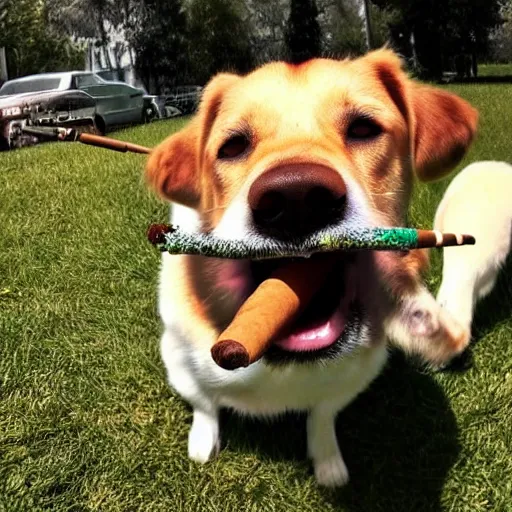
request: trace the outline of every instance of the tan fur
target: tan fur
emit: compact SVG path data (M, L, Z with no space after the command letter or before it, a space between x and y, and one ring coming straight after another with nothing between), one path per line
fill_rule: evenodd
M400 59L390 50L383 49L356 60L338 61L319 59L297 66L280 63L269 64L244 77L227 74L218 75L206 87L198 113L190 124L180 132L169 137L156 148L148 161L146 173L148 182L163 198L198 208L204 227L212 228L217 225L225 209L237 195L244 183L280 162L326 162L335 168L341 168L367 192L377 223L384 226L403 225L414 175L425 181L441 178L456 165L471 142L477 126L477 113L467 102L448 92L417 84L409 79L403 70ZM389 275L388 284L396 298L414 292L420 285L420 274L428 265L427 251L411 251L407 256L381 255ZM342 137L355 110L369 113L384 127L385 135L372 144L347 144ZM215 160L218 149L232 130L249 125L252 136L252 146L246 158L226 163ZM206 261L197 269L199 276L215 272L216 261ZM215 290L199 286L195 292L205 298L215 296ZM275 84L284 81L289 83L288 88L276 89ZM397 343L407 348L407 337ZM204 281L200 276L191 280Z
M380 50L353 61L314 60L300 66L293 66L282 63L269 64L244 77L222 74L213 79L206 87L198 114L189 126L162 142L154 151L147 165L147 180L160 195L177 202L195 206L198 199L210 225L215 225L216 210L229 203L256 168L261 172L291 155L307 155L308 161L327 161L347 169L351 176L368 190L375 206L388 223L396 224L403 220L405 199L410 192L413 168L420 179L430 180L442 177L456 165L471 142L476 129L477 113L467 102L448 92L417 85L407 78L396 55L388 50ZM344 145L343 133L347 126L351 110L357 109L372 113L387 133L371 147ZM235 163L225 164L216 162L216 152L231 130L245 123L250 125L254 138L254 147L247 158ZM285 80L290 84L287 93L279 94L273 84Z

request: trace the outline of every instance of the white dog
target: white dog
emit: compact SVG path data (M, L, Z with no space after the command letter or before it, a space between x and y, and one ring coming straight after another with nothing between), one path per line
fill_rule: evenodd
M496 283L497 277L510 251L512 228L512 165L503 162L491 161L481 161L469 165L456 176L450 184L437 210L434 223L435 230L473 234L477 240L475 245L456 248L444 248L443 279L437 298L438 302L456 318L462 326L470 330L476 303L491 292Z

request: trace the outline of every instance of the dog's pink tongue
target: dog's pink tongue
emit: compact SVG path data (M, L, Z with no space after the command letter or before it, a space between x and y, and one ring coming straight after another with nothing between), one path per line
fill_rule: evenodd
M345 327L345 321L346 315L343 307L338 307L328 319L323 319L309 325L295 329L293 333L284 338L277 341L273 344L284 350L293 352L316 351L327 347L333 344L341 335Z
M346 326L347 319L349 315L350 306L356 295L355 276L353 269L348 269L345 274L345 293L343 299L330 315L302 325L299 323L289 335L274 342L274 344L284 350L292 352L303 352L320 350L328 347L336 342L342 334Z

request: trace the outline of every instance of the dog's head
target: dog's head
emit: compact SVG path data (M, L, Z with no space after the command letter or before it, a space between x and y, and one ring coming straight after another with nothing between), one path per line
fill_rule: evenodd
M348 227L403 225L414 176L423 181L436 180L446 175L461 160L476 132L477 113L467 102L448 92L414 82L403 72L400 59L390 50L378 50L358 59L341 61L318 59L299 65L280 63L268 64L245 76L219 74L206 86L197 115L185 128L164 141L152 152L147 165L147 180L162 197L197 210L202 228L228 238L247 238L254 234L280 238L302 236L333 223L343 223ZM371 270L368 255L358 255L353 262L342 256L337 272L311 312L304 315L301 328L275 345L297 357L332 352L340 333L361 338L360 327L372 323L361 318L369 315L365 295L372 296ZM195 261L199 294L211 299L211 317L221 325L230 320L242 300L255 284L270 272L266 265L247 262L211 261L199 264ZM318 325L325 326L321 319L331 326L323 340Z

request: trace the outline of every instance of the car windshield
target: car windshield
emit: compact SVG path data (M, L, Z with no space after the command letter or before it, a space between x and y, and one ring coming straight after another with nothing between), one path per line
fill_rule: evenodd
M93 74L86 74L82 75L75 75L75 82L78 89L83 88L95 85L100 85L104 84L100 77Z
M6 82L0 89L0 96L37 92L58 89L60 84L60 78L36 78L32 80L27 80Z

